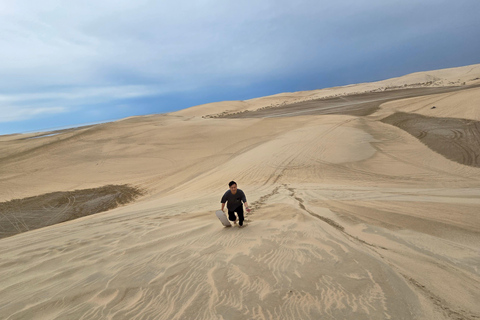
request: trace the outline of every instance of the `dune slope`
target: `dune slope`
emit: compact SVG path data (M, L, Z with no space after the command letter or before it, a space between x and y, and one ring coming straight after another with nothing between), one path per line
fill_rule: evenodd
M361 114L301 114L251 118L213 119L201 116L213 112L222 113L223 107L196 108L187 112L131 118L120 121L60 132L54 135L14 135L0 137L0 202L52 193L127 184L142 190L143 194L136 202L104 212L0 239L0 318L5 319L423 319L480 319L480 255L480 167L453 160L398 124L384 120L399 114L434 119L428 130L440 129L443 118L462 120L448 122L452 126L479 121L469 97L479 96L480 87L420 97L401 98L382 104L372 112ZM244 228L224 228L213 213L220 208L220 199L230 180L236 180L253 209ZM463 143L473 148L478 144L478 126L473 126ZM447 73L468 81L465 67L460 71ZM8 223L0 211L0 226ZM432 101L436 103L438 113L433 115ZM359 108L352 99L352 108Z

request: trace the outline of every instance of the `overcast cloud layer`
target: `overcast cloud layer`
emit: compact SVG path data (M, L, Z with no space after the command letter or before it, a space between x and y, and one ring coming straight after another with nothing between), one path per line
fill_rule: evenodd
M316 0L286 1L232 1L216 0L163 2L139 0L67 1L16 1L0 2L0 134L28 131L114 119L135 115L167 112L207 102L250 98L287 91L307 90L353 83L379 80L413 72L480 63L480 0L368 1L320 1Z

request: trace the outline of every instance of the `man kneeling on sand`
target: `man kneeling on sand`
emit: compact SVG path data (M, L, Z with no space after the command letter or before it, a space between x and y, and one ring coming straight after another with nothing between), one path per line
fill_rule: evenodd
M234 222L235 225L237 221L235 214L237 212L239 225L241 228L243 226L244 218L243 203L247 212L251 211L249 208L244 192L240 189L237 189L237 185L235 181L231 181L229 184L229 190L225 192L221 200L222 205L220 210L224 211L225 203L227 203L228 215L229 220Z

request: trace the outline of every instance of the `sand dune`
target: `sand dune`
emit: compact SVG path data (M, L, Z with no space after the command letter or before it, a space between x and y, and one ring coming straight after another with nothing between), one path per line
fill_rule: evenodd
M254 111L265 108L280 107L290 104L315 100L332 98L365 93L390 91L394 91L399 89L418 88L440 88L460 86L476 85L480 85L480 64L468 66L430 71L413 73L400 77L374 82L357 84L316 90L284 93L242 101L229 101L212 103L196 106L173 113L184 116L206 116L208 117L247 111Z
M423 73L377 83L331 89L347 98L345 106L331 105L331 114L289 114L288 107L262 109L264 116L214 119L204 115L251 109L250 113L277 99L285 101L306 100L326 94L319 91L278 95L253 101L216 103L170 114L128 118L121 121L52 133L0 136L0 202L10 201L9 214L14 214L16 202L19 213L26 215L32 197L44 194L128 184L144 191L136 202L107 211L0 239L0 319L476 319L480 318L480 209L480 167L451 158L459 146L471 149L470 157L478 157L478 126L464 126L479 121L476 103L480 88L470 87L480 71L478 65ZM423 82L430 86L467 84L455 91L405 98L399 90L397 97L364 112L357 105L367 97L349 94L360 88L376 90L385 86L412 85ZM229 180L236 180L253 208L245 228L223 228L214 214ZM301 108L324 108L325 98ZM0 227L8 225L5 212L0 212ZM401 119L399 114L416 119L413 125ZM423 129L430 138L415 133L410 128ZM63 212L61 207L52 204L54 212ZM451 132L463 132L462 138ZM363 113L351 114L353 108Z

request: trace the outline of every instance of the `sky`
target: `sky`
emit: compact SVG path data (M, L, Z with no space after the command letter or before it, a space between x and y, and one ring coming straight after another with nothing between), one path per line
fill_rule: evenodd
M334 1L312 0L245 0L241 1L205 0L148 1L144 0L84 0L80 1L34 0L5 0L0 2L0 134L30 132L119 119L130 116L169 112L205 103L228 100L244 100L278 93L317 89L363 82L377 81L416 72L480 63L480 0L445 1L441 0L340 0Z

